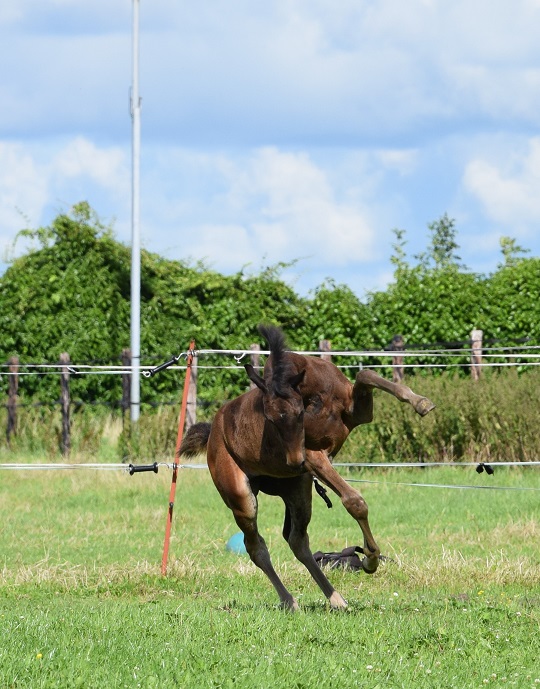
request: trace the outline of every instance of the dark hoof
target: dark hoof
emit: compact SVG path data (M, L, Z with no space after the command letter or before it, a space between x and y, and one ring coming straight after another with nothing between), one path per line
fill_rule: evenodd
M291 595L290 599L282 600L279 606L279 608L287 612L291 612L295 613L299 611L299 607L298 603L295 598L294 599Z
M379 558L370 558L364 557L361 563L363 571L367 574L373 574L377 570L379 563Z
M414 406L415 411L421 416L423 417L425 416L434 409L436 405L427 398L423 396Z

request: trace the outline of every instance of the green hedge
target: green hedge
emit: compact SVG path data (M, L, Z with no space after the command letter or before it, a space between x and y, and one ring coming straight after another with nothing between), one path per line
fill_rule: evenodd
M522 374L507 369L500 372L487 372L478 382L452 375L412 377L406 381L415 391L429 397L438 407L426 417L420 418L411 407L380 391L375 391L375 410L373 423L354 430L336 460L342 462L481 461L528 461L540 459L540 437L538 433L538 410L540 406L540 371L536 369ZM179 404L174 406L162 406L155 410L143 410L139 423L138 447L132 447L135 439L129 440L129 427L124 430L121 413L86 407L72 415L72 455L97 458L107 461L120 461L130 453L153 462L157 459L172 461L176 442ZM61 433L61 421L59 409L40 408L20 409L18 435L13 437L11 447L14 453L58 457ZM5 429L6 409L0 411L0 426ZM7 450L6 437L2 435L1 449ZM200 418L212 418L209 414L200 413Z
M141 262L141 363L153 366L185 350L193 337L199 349L242 349L261 341L256 325L264 321L282 326L293 349L316 350L321 339L330 339L334 350L361 350L387 347L395 334L402 334L406 343L435 343L467 340L472 328L482 328L486 342L495 338L499 344L513 344L515 339L528 338L531 344L540 344L540 259L519 257L523 251L506 237L502 243L502 263L491 276L476 275L459 264L454 221L445 216L428 226L432 239L427 251L410 264L405 258L403 231L396 231L399 242L394 248L395 278L386 290L369 294L363 302L345 285L327 281L303 298L280 278L285 264L268 267L255 274L243 270L232 276L220 275L203 264L169 260L143 250ZM61 352L68 352L74 365L92 362L119 365L122 348L129 348L130 249L114 239L112 229L104 224L84 201L53 220L50 226L20 232L31 246L24 255L14 260L0 279L0 363L17 354L23 364L57 362ZM217 355L205 358L204 364L217 366L205 373L198 390L201 402L213 410L216 403L240 394L247 384L243 373L235 376L219 366L235 363ZM71 376L71 398L88 403L118 404L121 398L121 378L117 375ZM52 404L60 397L57 375L39 375L20 378L20 399L25 403L37 401ZM161 404L178 396L179 375L165 373L142 383L141 397L143 404ZM7 396L8 376L0 376L0 395ZM363 362L368 366L389 361L382 358ZM446 362L468 364L468 354L459 359ZM464 368L458 375L469 375Z

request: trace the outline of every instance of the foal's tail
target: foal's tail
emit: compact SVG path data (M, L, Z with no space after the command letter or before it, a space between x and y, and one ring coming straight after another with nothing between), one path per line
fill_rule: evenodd
M206 451L206 450L211 428L211 423L202 422L194 424L190 427L183 439L177 456L184 456L190 458Z
M259 332L264 338L268 344L270 350L275 357L280 355L287 350L287 346L285 336L281 329L276 326L261 324L258 327Z

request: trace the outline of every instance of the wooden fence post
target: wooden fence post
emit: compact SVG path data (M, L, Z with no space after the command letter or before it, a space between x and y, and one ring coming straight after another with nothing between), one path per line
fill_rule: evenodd
M70 358L68 353L65 352L60 355L60 363L62 364L61 375L61 401L62 423L62 428L61 451L63 456L68 456L70 452L70 401L69 380L70 376L69 369Z
M189 381L186 414L186 420L185 425L186 431L193 425L196 423L197 409L197 382L198 372L197 367L198 359L197 355L193 355L191 366L191 373Z
M331 352L331 341L327 340L320 340L319 343L319 351L325 353L321 354L321 359L331 362L332 356L327 352Z
M16 435L17 429L17 411L19 358L14 356L9 359L9 378L8 383L7 426L6 435L8 446L10 445L11 434Z
M258 369L260 365L260 345L255 343L250 345L250 349L252 352L250 355L250 362L254 369L259 373ZM257 386L250 380L250 390Z
M403 356L395 354L392 358L392 362L393 382L400 383L404 380L404 369L403 364L404 360ZM402 335L395 335L392 340L389 350L399 352L404 350L404 341Z
M482 348L483 330L471 330L471 373L474 381L478 381L481 375L482 355Z
M123 349L121 355L121 364L126 369L122 374L122 396L121 405L123 426L125 422L125 415L127 411L131 406L131 374L130 370L131 364L131 349Z

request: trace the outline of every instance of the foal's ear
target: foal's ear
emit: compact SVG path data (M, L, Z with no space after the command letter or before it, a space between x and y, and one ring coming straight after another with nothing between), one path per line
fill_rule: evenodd
M303 381L306 372L306 368L299 373L294 376L289 380L289 384L290 384L292 388L296 390L298 385Z
M254 367L250 364L245 364L244 367L250 380L261 390L265 393L269 393L264 379L260 375L255 372Z

